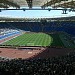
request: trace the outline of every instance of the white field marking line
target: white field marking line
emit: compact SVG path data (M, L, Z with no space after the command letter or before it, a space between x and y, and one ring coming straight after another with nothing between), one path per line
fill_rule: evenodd
M10 38L9 40L4 41L0 43L1 44L8 41L17 37L23 34L18 34L20 35L15 36L17 35L13 35L16 37L11 36L14 38Z

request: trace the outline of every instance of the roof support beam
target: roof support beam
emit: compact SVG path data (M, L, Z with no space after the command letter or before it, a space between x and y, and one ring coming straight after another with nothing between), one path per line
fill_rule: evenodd
M32 8L32 1L34 0L26 0L29 8Z
M56 2L61 2L61 0L53 0L49 1L48 3L48 1L40 7L44 7L51 6L53 4L58 3Z
M20 6L15 3L11 2L7 0L0 0L0 3L2 3L6 5L12 6L13 7L20 8Z
M22 7L26 6L24 7L29 7L29 9L34 9L31 7L42 7L42 9L47 9L44 7L52 6L50 7L56 8L60 7L65 8L75 8L75 0L0 0L0 5L1 9L3 6L3 8L14 7L18 8Z
M0 4L0 8L8 8L8 6L6 5Z
M68 8L75 8L75 1L71 0L72 1L65 1L58 3L57 2L54 6L53 4L52 7L56 7L57 9L57 7Z

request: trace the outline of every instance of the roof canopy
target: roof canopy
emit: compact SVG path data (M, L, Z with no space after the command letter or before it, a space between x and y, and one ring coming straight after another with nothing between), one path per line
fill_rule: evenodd
M0 0L0 8L5 8L14 7L18 8L23 7L30 7L28 8L36 7L40 7L44 8L50 6L54 8L60 7L67 8L75 8L75 0Z
M16 18L4 17L0 17L0 22L40 22L41 20L46 22L47 20L47 22L52 21L74 21L75 23L75 16L72 16L68 17L63 17L51 18Z

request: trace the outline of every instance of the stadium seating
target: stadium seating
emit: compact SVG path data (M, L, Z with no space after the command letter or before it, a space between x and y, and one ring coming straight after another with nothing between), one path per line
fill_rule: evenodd
M12 59L14 60L4 58L0 58L0 75L75 75L75 52L71 53L68 53L68 55L58 57L44 58L43 59L41 58L35 59L37 58L33 59L20 59L22 58L16 59ZM57 22L58 21L54 22L47 22L42 24L41 22L1 22L0 24L0 28L3 29L9 28L10 29L14 29L12 30L17 29L17 30L20 29L25 31L40 32L50 32L61 31L66 32L70 34L75 35L75 22L71 22L65 21ZM20 32L10 32L3 36L0 36L0 39L4 37L7 37L18 33Z
M20 34L20 31L11 29L5 29L7 28L1 30L3 31L1 31L2 33L0 36L0 40L13 36L17 34Z
M75 31L74 33L75 29L75 22L71 21L73 22L69 21L60 21L62 22L58 21L60 22L56 21L54 22L47 22L42 24L41 22L1 22L0 24L0 28L8 28L19 29L27 31L38 32L51 32L55 31L53 32L58 31L64 31L70 34L75 35Z
M68 55L59 57L55 57L43 59L40 58L36 59L29 59L31 60L27 59L28 60L22 59L15 59L11 60L2 58L0 58L0 75L75 75L75 52L71 53L73 52L69 53Z

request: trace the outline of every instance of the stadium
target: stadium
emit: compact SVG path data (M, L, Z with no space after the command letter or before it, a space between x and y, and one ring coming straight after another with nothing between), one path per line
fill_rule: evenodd
M75 16L69 16L67 17L57 17L49 18L43 17L45 18L20 18L4 17L0 17L0 75L75 75ZM4 11L15 11L13 10L22 11L22 9L25 13L25 11L34 10L34 11L39 10L39 11L43 10L54 11L52 10L62 11L62 14L67 14L67 10L69 12L75 12L75 0L42 0L44 1L40 0L4 0L0 1L0 13L2 13ZM49 6L53 8L48 8ZM25 8L20 8L22 7L27 7ZM33 7L37 7L38 8L33 8ZM14 8L9 8L12 7ZM39 8L40 7L42 8Z

